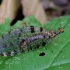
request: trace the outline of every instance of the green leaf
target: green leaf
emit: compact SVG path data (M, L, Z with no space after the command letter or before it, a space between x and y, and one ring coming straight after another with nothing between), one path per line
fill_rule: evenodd
M60 26L61 23L61 27L64 27L65 24L68 23L64 29L64 33L63 33L57 36L60 38L56 38L52 39L52 40L49 44L44 47L41 48L34 51L31 51L26 53L22 53L22 54L11 57L6 57L8 58L2 57L0 57L0 69L3 70L17 70L15 69L20 70L59 70L57 69L62 70L70 70L69 63L70 65L70 37L69 39L70 33L69 34L70 28L70 22L68 22L70 18L70 16L66 16L62 17L50 20L50 21L43 26L43 28L47 29L58 30L58 29ZM35 19L33 16L32 17L28 17L23 20L23 21L28 23L29 25L33 25L37 26L38 25L39 27L39 24ZM46 54L42 56L39 55L42 53Z
M15 23L13 27L12 25L12 29L16 28L20 28L21 27L26 23L26 26L35 26L39 27L43 25L39 24L41 23L37 21L34 16L29 16L25 18L21 21L20 20Z
M27 26L35 26L39 27L42 26L40 22L38 21L37 20L34 16L29 16L21 21L23 21L23 23L27 23Z
M9 31L10 29L10 19L8 19L6 18L4 23L0 25L0 35L2 35L4 33Z
M22 27L22 24L23 22L19 20L19 21L16 22L12 27L12 29L18 28Z
M51 63L48 69L45 69L45 70L70 70L69 64L70 64L70 56L69 55L70 55L70 50L69 49L70 48L70 38L69 37L70 36L69 30L70 31L70 16L64 16L64 17L60 17L60 18L55 19L57 22L61 21L60 23L55 23L55 21L54 20L51 20L52 22L54 22L54 24L56 24L56 25L52 25L53 27L52 28L54 27L54 29L56 29L56 27L59 28L60 26L57 25L61 24L62 27L64 27L65 26L65 28L64 28L64 33L59 35L58 41L59 41L60 45L57 51L58 53L55 52L56 54L55 57ZM51 25L48 24L48 27L47 28L50 27ZM47 22L51 24L53 23ZM67 25L65 26L66 23ZM44 27L46 27L44 26ZM55 27L55 26L57 26ZM56 46L56 47L58 47ZM68 23L68 24L67 24Z

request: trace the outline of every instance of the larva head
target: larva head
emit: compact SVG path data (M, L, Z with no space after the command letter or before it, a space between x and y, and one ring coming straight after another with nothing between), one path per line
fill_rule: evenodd
M57 30L61 33L63 33L65 31L61 28L60 28Z
M49 30L44 32L45 39L46 38L48 39L56 37L57 35L64 32L65 31L61 28L60 27L57 31L53 30Z
M55 36L57 36L59 34L64 32L65 31L61 28L59 28L58 31L54 31Z

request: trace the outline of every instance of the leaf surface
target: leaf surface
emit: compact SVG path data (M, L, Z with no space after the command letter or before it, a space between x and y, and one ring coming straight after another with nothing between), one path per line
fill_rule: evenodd
M65 70L70 70L69 66L70 62L70 37L69 39L70 35L70 31L69 33L70 29L70 21L69 23L70 16L65 16L63 17L62 17L50 20L50 21L43 26L43 28L47 29L58 30L59 27L61 27L59 26L64 27L65 24L68 23L64 29L64 33L62 33L57 37L53 39L52 40L49 44L44 47L41 48L34 51L31 51L26 53L22 53L22 54L11 57L0 57L0 69L3 70L17 70L15 69L20 70L60 70L58 69L63 70L67 69ZM26 22L27 22L28 26L29 25L41 26L39 22L37 22L35 18L32 16L30 17L28 17L21 21ZM43 52L45 55L41 56L38 56Z

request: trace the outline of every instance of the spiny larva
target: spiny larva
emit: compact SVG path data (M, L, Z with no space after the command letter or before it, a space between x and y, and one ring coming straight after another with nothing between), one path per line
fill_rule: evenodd
M38 48L42 46L42 47L46 45L47 43L48 45L48 41L49 43L51 39L55 37L59 34L63 32L64 32L62 28L59 28L57 31L53 30L46 30L41 27L27 26L25 27L23 27L12 30L3 35L0 39L0 55L3 56L13 56L21 53L27 51L33 50Z

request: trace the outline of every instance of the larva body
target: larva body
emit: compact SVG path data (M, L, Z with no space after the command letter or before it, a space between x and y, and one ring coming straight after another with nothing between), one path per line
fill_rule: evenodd
M44 46L53 38L62 32L64 31L57 30L59 31L50 30L46 30L41 27L28 26L30 27L25 27L19 28L12 30L9 32L3 35L0 39L0 55L3 56L12 56L20 53L23 52L35 49L39 48L40 46Z

